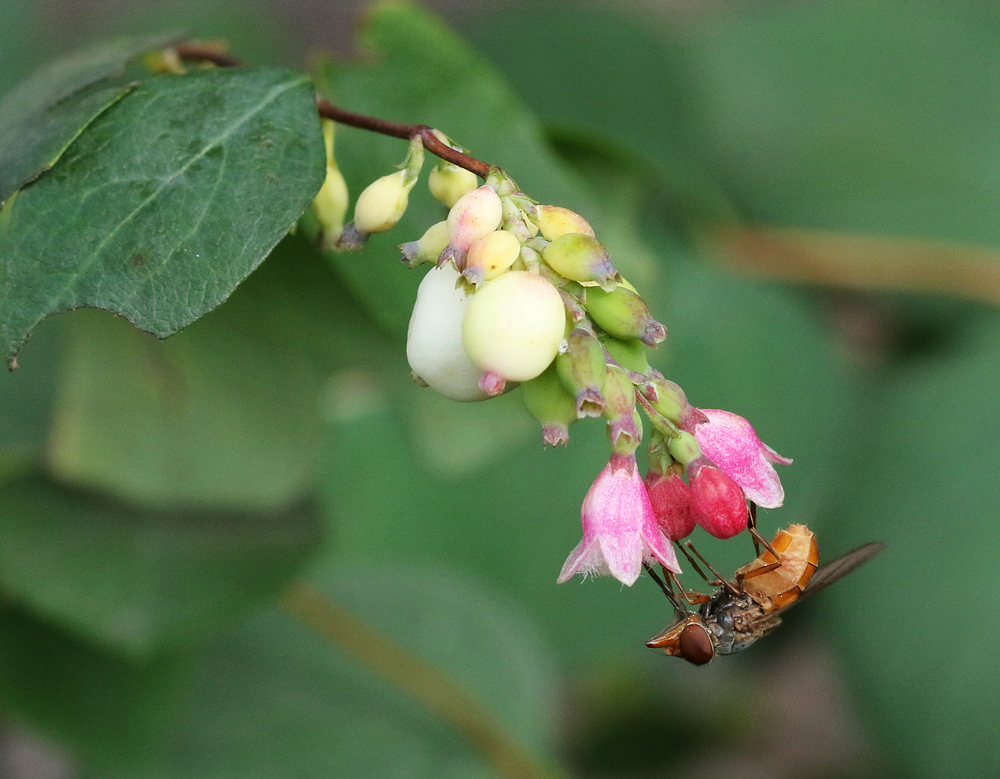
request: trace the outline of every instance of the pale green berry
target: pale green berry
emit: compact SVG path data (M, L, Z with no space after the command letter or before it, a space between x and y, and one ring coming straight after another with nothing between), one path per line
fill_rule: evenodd
M539 375L552 361L557 353L564 334L566 318L562 299L556 288L542 276L525 271L509 271L485 283L471 296L462 327L463 343L469 356L480 368L510 381L527 381Z
M565 234L578 233L593 237L595 233L589 223L580 215L563 207L547 205L538 205L537 210L537 224L543 236L548 240L553 241Z
M477 188L478 184L478 177L473 173L456 165L442 161L431 170L428 179L428 185L432 196L450 209L465 194Z
M521 254L521 243L513 233L505 230L499 230L488 234L478 240L469 248L464 275L469 282L476 283L494 278L509 269Z
M406 351L408 362L415 376L446 397L461 401L480 401L489 396L478 386L484 372L467 355L462 342L462 324L469 302L462 286L455 287L460 276L451 264L429 270L420 284L409 324Z
M354 219L355 225L360 232L367 234L383 232L394 227L407 209L409 192L416 180L406 169L378 178L362 191L355 206Z

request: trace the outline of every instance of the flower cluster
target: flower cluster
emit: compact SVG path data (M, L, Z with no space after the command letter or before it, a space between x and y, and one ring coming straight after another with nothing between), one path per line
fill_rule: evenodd
M484 184L468 171L444 161L435 167L429 181L432 194L449 209L446 219L429 227L419 239L401 245L403 261L412 267L431 262L418 291L408 331L407 356L415 380L456 401L480 401L520 386L528 411L541 423L543 442L554 446L568 443L570 425L586 417L604 418L611 448L610 460L589 489L582 507L583 540L569 556L557 580L563 583L575 574L608 574L631 586L646 563L658 563L671 572L681 572L671 543L687 537L697 525L718 538L734 537L748 527L748 500L767 508L781 506L784 494L773 464L791 463L762 443L747 420L726 411L694 408L681 388L649 365L645 351L666 339L667 329L654 318L640 293L620 275L587 220L560 206L539 204L523 193L500 169L492 168ZM370 233L391 228L401 217L422 162L422 146L414 142L400 171L374 181L358 198L353 222L341 228L332 220L340 249L357 245ZM644 437L642 415L649 421L648 472L641 477L635 454Z

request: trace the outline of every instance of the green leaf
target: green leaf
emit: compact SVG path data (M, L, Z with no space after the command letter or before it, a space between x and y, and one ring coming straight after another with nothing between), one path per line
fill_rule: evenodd
M109 86L98 86L87 88L29 117L20 125L10 129L8 143L0 136L0 208L13 193L53 166L65 150L91 121L132 90L133 86L116 84Z
M0 505L0 584L7 593L77 635L133 657L147 657L166 648L191 643L216 630L282 586L319 543L319 525L313 513L301 506L276 514L242 512L148 511L63 488L41 479L30 479L6 485Z
M346 299L334 273L312 249L296 238L283 241L264 265L237 289L229 302L177 336L161 342L102 312L78 312L67 318L66 360L58 387L49 455L56 476L97 489L146 505L280 510L311 490L323 452L323 389L330 373L370 359L386 347L360 311ZM35 371L34 363L16 372Z
M876 2L736 5L730 13L711 15L690 36L685 46L693 108L680 118L699 136L699 152L731 192L750 221L983 244L1000 246L1000 225L990 216L1000 195L997 137L1000 126L1000 103L995 98L1000 55L993 43L1000 32L1000 18L993 9L973 3L943 4L882 0Z
M128 61L146 52L164 47L177 40L177 34L124 38L80 51L42 67L4 96L0 103L0 206L19 188L51 167L63 152L94 118L127 93L133 87L122 84L100 84L104 79L120 74Z
M496 775L469 743L463 740L455 723L444 720L385 679L379 648L352 647L364 660L325 640L285 612L268 611L254 618L235 633L213 642L203 653L193 689L165 751L155 756L141 774L151 779L195 774L216 777L277 776L428 776L459 777ZM357 634L368 638L370 618L382 641L394 644L419 665L427 662L487 707L495 725L530 756L546 754L551 747L553 668L535 635L509 607L460 578L439 576L407 568L378 568L324 575L317 594L332 599L337 630L348 629L360 616L343 615L340 608L365 617Z
M886 541L888 549L864 571L838 584L815 603L825 611L822 622L831 638L841 645L849 677L872 723L910 776L935 777L952 774L991 776L1000 772L1000 758L994 746L1000 701L996 694L1000 680L993 650L1000 638L1000 629L990 610L1000 596L996 573L1000 528L997 518L996 457L1000 428L1000 320L995 311L980 311L973 324L950 334L944 348L898 366L881 381L870 381L854 406L858 416L848 460L839 462L841 478L836 488L836 505L823 527L843 539Z
M423 123L435 126L483 160L504 167L528 195L593 215L591 199L545 142L541 127L487 62L427 12L409 3L381 3L367 16L361 39L370 56L360 63L321 66L317 82L319 91L334 102L358 112L409 123ZM423 179L413 190L406 215L391 233L373 236L363 256L330 254L330 259L352 289L387 330L404 333L422 272L406 272L400 268L397 244L419 238L427 227L445 217L445 208L430 197ZM390 172L406 155L406 143L349 128L338 128L336 158L355 197L371 181ZM428 155L427 168L437 161Z
M0 237L0 342L11 359L34 326L48 314L84 306L106 308L125 317L139 328L163 337L183 328L226 299L234 287L256 267L306 208L323 180L323 151L311 86L304 76L280 69L210 70L151 78L89 125L49 174L21 194L8 210Z
M93 765L135 765L159 742L174 712L176 699L187 670L185 661L175 657L161 657L136 665L84 643L6 604L0 606L0 708L5 716L26 723L39 732L66 745L79 758Z

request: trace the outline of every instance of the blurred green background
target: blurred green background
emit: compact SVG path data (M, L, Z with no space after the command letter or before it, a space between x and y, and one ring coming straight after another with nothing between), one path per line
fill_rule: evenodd
M998 775L1000 756L992 742L1000 707L996 570L1000 372L1000 10L975 2L760 2L427 4L439 17L397 6L361 18L360 6L311 2L0 2L3 91L38 65L95 39L168 29L227 39L247 62L313 67L321 92L351 110L438 126L481 158L505 167L531 196L583 212L672 334L652 359L701 408L727 408L751 419L764 440L796 463L782 470L787 505L760 517L765 534L795 521L816 529L824 558L872 539L888 542L883 556L789 616L786 627L744 654L693 669L643 647L671 613L649 581L626 590L610 579L554 585L562 561L579 539L579 503L607 457L600 425L576 425L569 449L545 452L516 392L488 404L455 405L409 383L404 332L419 274L400 267L395 247L441 216L428 194L415 192L405 221L359 256L320 257L301 237L290 239L216 311L162 344L103 312L79 311L45 320L20 355L20 370L0 378L0 774L15 776L476 776L494 773L474 743L349 652L332 649L275 603L282 585L297 575L470 692L511 742L540 762L582 776ZM403 159L400 142L345 128L338 133L338 159L353 192ZM722 571L749 561L750 542L697 542ZM332 48L350 56L338 64L312 55Z

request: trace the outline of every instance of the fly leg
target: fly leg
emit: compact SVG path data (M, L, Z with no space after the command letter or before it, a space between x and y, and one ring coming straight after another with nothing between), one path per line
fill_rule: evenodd
M678 545L679 550L680 549L697 573L711 586L720 586L732 595L738 595L739 591L737 587L722 576L719 572L715 570L707 560L699 553L690 540ZM709 579L699 567L692 554L697 557L706 568L714 575L715 579Z
M781 559L770 543L757 531L757 505L750 501L748 530L753 539L755 551L759 559L761 555L760 549L762 545L773 558L774 562L765 564L748 572L741 574L737 573L737 579L740 581L770 572L781 566Z
M647 573L659 587L664 594L673 606L675 613L675 618L679 620L687 617L688 611L681 603L671 586L667 582L671 581L669 577L665 581L659 577L649 564L643 562L643 567ZM686 600L688 594L682 589ZM666 568L664 572L666 576Z

